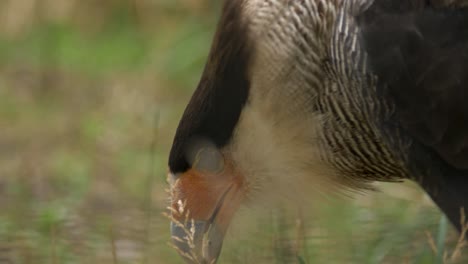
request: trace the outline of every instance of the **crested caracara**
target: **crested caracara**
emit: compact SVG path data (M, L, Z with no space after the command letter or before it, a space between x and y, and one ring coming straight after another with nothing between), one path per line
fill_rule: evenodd
M418 183L456 226L460 228L460 215L468 206L468 11L466 1L444 0L226 0L203 75L180 121L169 157L169 175L172 217L171 230L174 242L179 251L190 263L215 263L219 255L224 235L237 209L244 203L253 202L257 197L279 193L285 188L292 199L306 192L326 188L332 191L351 189L369 189L373 181L399 181L407 178Z

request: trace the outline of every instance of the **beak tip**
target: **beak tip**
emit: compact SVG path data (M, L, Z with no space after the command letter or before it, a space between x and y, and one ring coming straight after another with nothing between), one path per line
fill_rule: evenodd
M204 221L196 221L192 222L187 222L184 227L177 223L171 222L171 233L173 244L177 248L179 253L187 263L201 263L212 264L216 263L221 251L223 242L224 235L215 224L210 224ZM194 227L192 227L192 223L194 223Z
M183 227L177 223L171 222L171 228L170 226L171 232L172 244L175 246L179 253L190 253L190 250L189 241L187 241L188 237L187 230Z

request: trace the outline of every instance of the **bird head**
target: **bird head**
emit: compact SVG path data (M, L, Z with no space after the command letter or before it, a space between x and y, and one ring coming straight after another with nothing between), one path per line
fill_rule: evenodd
M239 1L229 1L223 8L223 13L202 78L185 111L176 133L169 160L169 177L171 201L171 231L173 243L182 257L190 263L215 263L221 250L224 236L235 212L242 202L246 194L245 178L238 169L229 150L242 109L247 102L250 85L247 74L250 57L248 42L244 30L244 23L241 17Z

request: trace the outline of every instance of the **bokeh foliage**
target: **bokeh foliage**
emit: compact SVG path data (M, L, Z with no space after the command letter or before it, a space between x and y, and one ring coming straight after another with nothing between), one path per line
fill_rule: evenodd
M169 238L168 220L162 215L168 203L165 180L167 155L178 120L189 97L196 85L209 49L220 5L218 0L5 0L0 3L0 263L104 263L183 263L168 244ZM436 242L443 241L443 250L451 250L457 235L446 222L439 225L440 213L414 185L382 186L385 192L361 195L354 199L330 199L311 216L298 217L295 213L276 210L265 216L250 217L246 207L228 236L220 263L443 263L432 250L425 231L432 233ZM436 233L448 229L448 234L438 238ZM243 235L236 236L238 230L246 230Z

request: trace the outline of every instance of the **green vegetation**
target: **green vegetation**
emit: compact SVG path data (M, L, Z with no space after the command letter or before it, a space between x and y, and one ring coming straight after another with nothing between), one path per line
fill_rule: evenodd
M0 3L0 262L8 260L13 263L183 263L168 243L170 237L168 220L162 215L168 204L166 189L166 160L177 122L190 95L196 85L209 49L219 7L219 0L166 0L162 1L112 0L60 0L70 5L58 5L59 1L7 0ZM242 210L227 236L220 263L448 263L459 236L422 193L410 183L403 186L383 185L384 192L359 195L354 199L326 198L300 217L294 212L277 210L261 216L255 216L246 208ZM24 11L13 18L6 14ZM463 256L452 263L464 263ZM447 257L434 251L449 253Z

